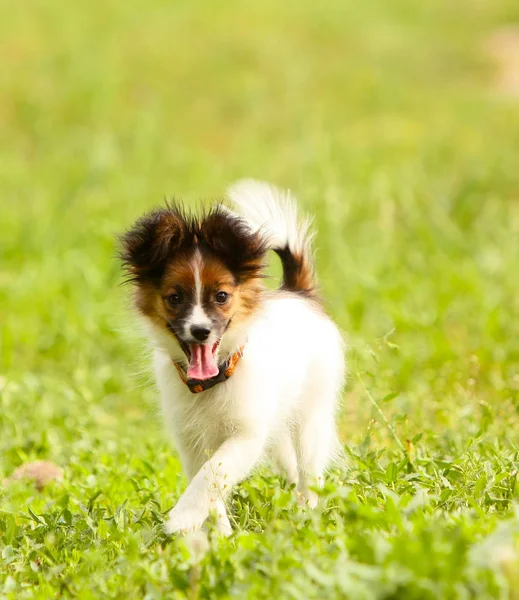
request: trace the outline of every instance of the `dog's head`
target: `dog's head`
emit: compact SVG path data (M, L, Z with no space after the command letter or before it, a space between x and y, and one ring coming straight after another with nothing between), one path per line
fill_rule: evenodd
M171 338L171 343L185 353L188 364L187 376L194 379L208 379L218 373L217 356L223 337L252 313L258 305L262 289L261 280L265 264L266 244L260 235L251 231L244 220L219 205L201 217L190 216L178 205L173 204L143 216L122 238L121 258L135 289L135 304L139 312L150 321L155 329Z

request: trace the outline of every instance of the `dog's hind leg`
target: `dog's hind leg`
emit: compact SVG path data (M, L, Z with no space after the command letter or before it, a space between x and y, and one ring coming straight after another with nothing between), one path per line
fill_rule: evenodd
M280 433L273 446L271 453L278 467L286 477L288 485L297 484L299 479L297 458L292 439L292 435L288 427Z
M312 508L316 506L318 501L318 495L312 488L321 488L324 484L324 473L339 450L339 445L335 422L336 407L342 383L342 373L338 369L335 374L330 372L329 377L320 380L316 378L313 383L306 388L297 417L297 421L294 430L294 443L297 456L299 476L298 489L301 503L308 503Z
M302 501L314 508L318 501L318 495L311 487L321 488L324 483L324 473L331 462L341 454L335 420L345 376L344 347L340 333L333 326L323 339L321 346L327 348L326 353L317 352L303 390L295 417L294 440L298 462L299 478L298 489Z
M316 411L314 414L306 414L295 433L295 438L299 476L298 490L301 503L306 503L313 508L317 505L318 495L311 487L321 488L324 484L324 472L330 462L337 443L337 438L333 416Z

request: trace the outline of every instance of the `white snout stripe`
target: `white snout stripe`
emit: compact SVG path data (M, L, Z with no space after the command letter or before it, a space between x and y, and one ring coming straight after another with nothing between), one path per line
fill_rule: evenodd
M193 270L195 282L195 304L190 315L186 320L184 328L185 337L192 335L190 331L192 326L202 327L210 329L211 327L211 321L205 312L202 306L202 284L200 270L202 262L202 256L197 248L193 260Z

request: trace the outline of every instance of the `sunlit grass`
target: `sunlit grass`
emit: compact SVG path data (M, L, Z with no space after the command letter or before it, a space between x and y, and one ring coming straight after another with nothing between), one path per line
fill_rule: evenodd
M519 368L519 293L517 261L519 250L519 104L492 89L493 65L484 52L484 40L496 28L519 18L516 2L318 2L93 2L81 4L32 1L0 8L0 207L0 482L26 461L48 459L64 468L64 480L39 491L21 480L0 490L0 598L265 598L516 598L519 573L517 455ZM144 349L130 314L116 257L116 236L140 214L172 194L191 202L221 196L229 183L246 175L291 187L306 210L316 216L319 275L328 309L344 331L349 345L349 379L339 427L349 458L349 470L331 473L320 508L312 514L296 507L292 493L266 468L240 487L233 500L235 535L228 540L165 538L160 523L187 484L162 428Z

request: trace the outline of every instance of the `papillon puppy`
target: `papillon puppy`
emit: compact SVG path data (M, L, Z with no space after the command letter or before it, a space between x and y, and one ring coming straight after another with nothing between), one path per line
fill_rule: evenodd
M334 421L345 375L343 340L340 331L323 309L316 286L311 245L313 238L308 220L298 220L295 202L289 194L264 183L247 180L234 184L227 193L235 211L218 204L200 216L189 214L176 202L143 216L122 238L121 258L134 286L134 303L153 346L154 366L164 417L190 484L169 514L165 527L168 534L200 529L210 514L215 514L218 530L227 535L232 532L225 502L233 488L267 457L274 460L286 475L289 484L295 484L299 499L313 508L319 499L315 490L322 486L325 469L340 449ZM278 253L283 267L283 282L275 292L263 286L268 250Z

